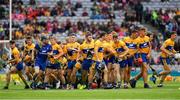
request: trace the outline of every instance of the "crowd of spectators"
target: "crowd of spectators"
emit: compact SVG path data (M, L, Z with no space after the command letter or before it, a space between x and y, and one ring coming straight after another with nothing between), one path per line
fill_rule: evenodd
M137 24L144 22L146 23L150 23L154 26L159 28L161 34L154 32L147 32L153 38L152 40L153 50L159 51L159 49L163 40L163 36L166 36L167 32L175 31L180 32L180 21L179 17L180 10L164 10L162 9L158 11L154 10L145 9L141 3L137 2L139 0L91 0L92 5L90 8L83 5L83 1L80 0L74 3L69 0L65 1L60 0L53 5L48 5L42 6L38 0L29 0L28 5L22 0L12 0L12 20L13 18L12 27L13 27L12 34L12 38L17 40L22 39L28 35L35 36L42 34L55 35L56 34L62 35L65 37L72 33L76 33L78 38L83 38L88 30L89 31L94 34L93 35L95 38L102 31L110 32L111 30L115 31L122 37L126 36L130 27ZM0 34L0 39L5 39L9 37L9 30L5 30L9 28L9 22L7 21L0 24ZM100 19L109 20L104 22L98 23L95 21L89 22L85 20L78 19L78 21L74 22L70 18L73 17L88 17L93 20ZM125 15L125 21L121 24L116 24L120 22L113 21L118 17L115 13L117 11L126 11ZM48 19L46 20L39 20L38 17L53 17L53 20ZM61 22L56 18L61 17L70 17L65 20ZM78 13L80 8L82 11L79 16ZM7 19L8 13L6 15L3 19ZM130 8L135 10L127 10ZM7 1L5 0L0 0L0 1ZM155 63L156 61L151 60ZM145 0L140 0L143 1Z
M12 8L13 28L13 39L19 39L24 38L25 35L42 34L59 34L68 33L66 34L75 33L79 33L77 34L80 38L84 33L85 31L89 31L93 33L94 35L98 34L101 30L104 30L108 32L110 30L115 30L115 31L120 33L121 36L124 36L124 28L120 28L120 25L116 24L120 22L115 22L112 20L116 18L116 16L113 11L118 11L124 9L124 5L128 4L126 3L133 0L114 0L112 3L112 0L93 0L91 1L92 5L89 9L83 5L83 1L71 2L71 0L64 1L60 0L54 5L48 6L36 6L42 3L32 0L30 0L29 4L27 5L24 4L23 0L17 0L12 2L13 4ZM70 17L77 16L76 12L77 12L79 8L83 10L80 16L81 17L88 17L93 20L98 19L108 19L111 21L107 21L100 23L83 21L80 20L76 22L72 22L70 18L63 22L59 22L56 18L58 16L66 17ZM36 17L54 17L54 19L52 20L43 20L39 21ZM23 23L18 23L21 22Z
M0 40L8 40L9 38L9 0L0 0Z
M168 38L166 37L169 32L176 31L179 36L180 34L180 11L179 9L175 10L168 9L166 10L162 9L156 10L150 10L147 8L144 12L144 19L146 23L151 23L155 28L156 26L161 34L162 32L162 34L164 37L164 39Z

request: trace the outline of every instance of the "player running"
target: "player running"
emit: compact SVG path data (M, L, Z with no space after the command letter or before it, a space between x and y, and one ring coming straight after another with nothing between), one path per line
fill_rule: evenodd
M32 38L28 36L25 41L24 49L23 53L24 59L23 60L26 66L25 69L25 73L27 76L29 81L32 81L33 73L34 75L34 67L33 69L34 65L34 58L35 54L34 53L35 45L36 44L32 43Z
M92 37L92 34L89 32L88 31L85 37L85 40L81 46L80 47L81 53L83 58L82 65L82 85L85 89L87 84L86 80L87 82L87 79L89 70L92 65L94 65L93 63L95 62L92 60L96 59L94 57L94 51L95 43Z
M161 77L160 82L157 86L158 87L163 87L163 84L164 80L168 74L170 74L171 71L170 66L169 68L171 58L174 57L174 56L176 52L174 49L174 46L175 42L174 42L177 36L176 32L172 32L170 38L166 40L163 44L160 49L161 49L161 54L160 59L163 65L163 67L164 71L160 72L157 76Z
M115 55L116 59L116 66L114 70L115 73L114 73L116 76L116 83L118 84L118 88L120 88L121 81L125 82L124 83L124 88L128 88L127 83L125 78L126 74L127 60L126 61L127 57L126 56L129 50L125 43L123 41L119 40L118 39L118 35L114 34L116 35L113 35L114 44L113 46L116 51L116 57ZM120 81L119 77L120 78L122 79ZM119 72L120 69L120 73ZM120 77L119 76L120 74Z
M50 79L53 79L56 84L57 84L56 87L57 88L61 87L59 86L61 85L57 83L61 83L59 81L60 79L62 83L64 88L65 88L66 84L65 86L65 80L64 76L61 71L60 66L61 68L61 64L59 60L61 60L61 58L63 55L63 51L61 47L59 47L61 46L57 44L56 39L55 37L50 37L50 41L52 48L52 50L49 56L49 59L46 70L44 82L45 89L47 89L49 85L48 83L50 83Z
M8 89L10 83L11 75L12 74L14 73L18 73L19 77L21 78L25 85L25 89L29 89L29 86L24 77L22 72L23 68L23 64L22 60L20 56L20 53L17 47L16 46L15 41L10 41L10 45L12 52L11 57L12 55L12 59L7 62L7 63L11 65L10 69L9 70L6 74L6 84L4 88L4 89Z
M127 56L127 62L128 66L126 70L126 82L129 82L130 80L130 76L131 68L134 67L134 62L135 64L134 60L135 62L138 57L137 58L138 44L138 40L137 39L138 35L137 37L138 33L136 32L139 32L135 29L131 29L130 34L130 36L124 38L123 40L126 44L126 45L129 49Z
M139 37L136 39L138 39L138 43L139 47L138 52L139 53L138 56L139 54L138 62L141 63L141 70L140 74L139 74L134 78L130 80L130 84L133 89L134 87L135 89L136 85L137 80L138 80L142 77L143 77L144 83L144 88L150 88L150 87L147 82L148 80L148 67L149 69L148 65L151 52L151 45L150 40L148 36L146 36L146 29L143 27L142 26L139 30Z
M37 85L39 81L43 82L44 81L43 77L44 79L44 73L47 65L48 57L48 56L52 50L52 47L49 43L49 41L47 37L43 36L41 37L41 41L37 41L39 42L35 45L35 49L37 53L36 56L35 60L35 64L34 69L35 67L35 72L33 76L33 81L31 85L32 90L33 89L36 89L37 87Z
M74 89L76 80L76 72L77 72L79 68L75 67L76 64L79 59L79 55L80 45L77 41L76 43L76 38L75 34L71 34L68 40L68 42L65 48L65 52L67 55L67 61L68 59L67 66L67 79L68 85L67 89Z

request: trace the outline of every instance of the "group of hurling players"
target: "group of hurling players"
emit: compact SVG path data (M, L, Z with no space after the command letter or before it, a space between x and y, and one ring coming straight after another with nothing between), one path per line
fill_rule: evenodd
M7 65L10 65L9 69L6 74L6 83L3 89L8 89L10 82L11 78L11 74L17 73L22 80L25 85L25 89L54 89L52 88L61 89L94 89L94 87L99 88L109 89L116 88L123 88L127 89L130 86L135 89L137 81L141 78L143 78L144 88L151 88L148 83L148 69L154 69L150 67L149 62L151 55L151 38L146 35L147 31L145 27L139 27L135 28L131 28L129 36L120 39L117 33L113 31L108 33L109 32L101 32L94 40L90 32L86 32L84 40L78 42L75 34L70 34L66 40L66 43L60 43L56 37L50 36L46 36L36 37L34 42L31 36L26 38L23 48L16 48L16 41L10 41L11 53L11 59L7 59ZM161 52L160 57L163 67L163 71L159 73L155 73L155 78L159 77L160 81L157 87L163 87L163 83L167 75L171 73L170 64L171 58L177 53L174 49L174 43L176 36L176 32L170 32L170 38L165 41L160 48ZM132 67L140 67L140 73L134 77L131 77L131 71Z

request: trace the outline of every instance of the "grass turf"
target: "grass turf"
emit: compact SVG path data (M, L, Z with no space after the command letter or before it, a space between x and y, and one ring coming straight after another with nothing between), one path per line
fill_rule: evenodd
M1 100L6 99L12 99L14 100L19 99L17 100L24 99L47 99L67 99L65 100L75 99L79 100L80 99L84 99L88 100L93 99L116 99L170 99L168 100L176 99L180 99L180 82L167 82L165 83L165 87L161 88L157 88L156 85L152 84L150 84L152 87L152 89L145 89L143 88L143 84L140 80L137 84L137 88L133 89L132 88L126 89L116 89L106 90L102 89L90 90L34 90L28 89L30 90L24 90L24 84L16 86L11 83L10 87L9 85L9 90L3 90L4 82L1 81L0 84L0 98Z

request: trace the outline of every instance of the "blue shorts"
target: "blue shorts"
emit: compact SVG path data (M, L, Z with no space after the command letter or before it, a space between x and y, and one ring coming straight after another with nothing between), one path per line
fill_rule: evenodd
M147 58L147 54L143 53L140 54L140 55L143 61L144 62L148 63L149 61Z
M84 59L82 63L82 66L83 70L89 70L89 69L92 65L94 61L90 59Z
M37 61L35 61L35 67L39 67L41 69L39 70L45 71L47 64L46 60L45 62Z
M170 65L170 58L169 57L167 58L160 57L160 60L163 65L164 65L166 64L162 61L165 60L165 63L166 61L167 65Z
M128 68L129 67L135 66L134 65L134 57L131 57L127 59Z
M16 69L19 71L23 70L23 62L19 62L16 66Z
M138 59L140 55L137 53L134 54L135 59Z
M54 63L56 64L49 63L47 67L47 68L54 69L60 69L60 63Z
M108 63L110 63L114 64L115 62L115 56L113 56L109 58Z
M108 65L108 59L104 59L105 64Z
M75 67L76 61L75 60L73 61L72 60L68 61L67 69L68 68L69 69L73 69L74 65Z
M29 66L33 67L33 63L32 62L28 62L24 64L29 67Z
M125 68L126 67L128 63L127 60L123 60L119 62L120 68Z
M101 62L102 63L105 65L107 64L103 61L102 62L96 61L95 67L97 70L97 68Z
M112 57L104 59L105 64L108 65L108 63L112 63L113 65L115 62L115 56L112 56Z

